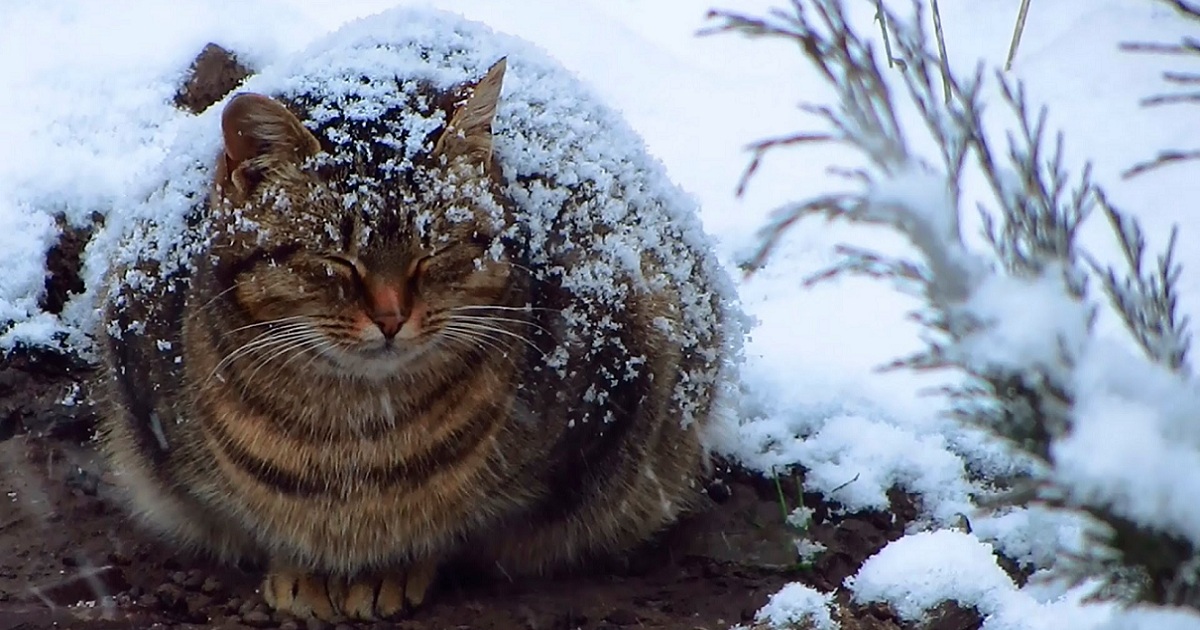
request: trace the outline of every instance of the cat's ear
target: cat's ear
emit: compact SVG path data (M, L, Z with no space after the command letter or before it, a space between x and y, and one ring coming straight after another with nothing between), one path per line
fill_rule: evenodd
M253 93L241 93L232 98L223 110L221 123L224 145L219 171L226 184L231 184L238 193L245 195L271 171L288 164L296 165L320 151L320 143L284 105L269 97Z
M474 164L480 164L486 169L490 168L492 151L492 124L496 111L506 67L506 58L500 58L470 90L470 95L454 110L442 134L434 145L433 156L447 164L464 157Z

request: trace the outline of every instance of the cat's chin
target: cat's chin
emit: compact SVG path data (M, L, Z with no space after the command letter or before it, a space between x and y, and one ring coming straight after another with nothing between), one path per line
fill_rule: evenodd
M385 380L405 371L423 354L425 349L419 345L400 344L374 345L366 345L360 348L336 348L321 352L326 361L317 362L322 364L319 368L330 376L376 380Z

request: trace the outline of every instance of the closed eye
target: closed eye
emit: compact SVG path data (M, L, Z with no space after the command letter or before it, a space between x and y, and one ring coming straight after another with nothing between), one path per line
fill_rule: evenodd
M415 260L411 264L407 282L409 291L415 294L421 290L422 280L425 276L433 258L438 252L434 252L434 254L423 256Z
M355 258L339 254L324 254L323 259L333 266L339 268L348 273L353 280L357 283L362 283L366 277L364 265Z

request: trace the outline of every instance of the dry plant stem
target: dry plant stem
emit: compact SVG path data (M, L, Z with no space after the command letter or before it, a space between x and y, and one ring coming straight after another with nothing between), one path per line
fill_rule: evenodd
M1192 4L1184 0L1160 0L1164 3L1177 9L1182 15L1195 19L1200 20L1200 6Z
M932 280L921 266L909 261L887 258L875 252L856 247L840 244L835 247L835 252L847 262L843 265L831 267L808 276L802 281L803 287L810 288L819 283L847 274L856 274L874 278L891 280L899 285L901 289L919 293L919 288L928 285ZM911 283L912 290L900 283Z
M778 241L791 225L805 217L822 213L830 219L852 212L851 206L858 200L854 195L830 195L816 198L802 204L791 204L778 209L774 212L771 224L762 231L763 237L759 245L749 259L742 263L741 266L747 278L764 265Z
M1128 179L1171 164L1188 161L1196 160L1200 160L1200 150L1194 151L1168 151L1160 152L1156 157L1151 160L1136 164L1122 173L1123 178Z
M1025 26L1030 0L1022 0L1019 11L1017 22L1015 26L1005 65L1005 72L1010 71Z
M1200 84L1200 74L1174 72L1168 71L1163 73L1163 77L1165 81L1178 84L1185 85Z
M894 67L894 58L891 47L888 31L887 16L882 4L882 0L876 0L876 13L875 20L879 23L884 44L886 57L890 68Z
M1124 52L1147 53L1165 55L1179 55L1200 56L1200 40L1193 38L1184 38L1180 44L1167 44L1155 42L1123 42L1119 47ZM1153 158L1137 163L1122 173L1123 178L1128 179L1168 165L1200 159L1200 150L1165 150L1160 152ZM1185 92L1173 94L1161 94L1143 98L1139 101L1142 106L1156 106L1178 104L1200 104L1200 92ZM1166 83L1183 86L1193 86L1200 85L1200 74L1188 72L1179 72L1165 71L1162 76ZM1183 0L1160 0L1175 8L1184 16L1200 21L1200 8Z
M1186 93L1184 94L1171 94L1154 96L1141 99L1140 104L1144 106L1152 106L1172 104L1191 103L1200 103L1200 93Z
M753 143L746 147L754 153L751 161L740 178L736 188L736 196L743 196L748 182L759 167L765 153L774 148L791 145L826 142L837 139L830 134L810 133L802 133L789 136L770 139Z
M939 7L937 0L932 0L932 7L934 24L939 53L941 70L943 82L943 90L945 103L949 104L951 100L949 69L949 65L943 33Z
M848 25L839 3L817 2L803 6L796 1L794 14L772 12L770 21L717 11L709 15L725 19L725 24L708 32L732 31L752 36L781 37L797 41L822 75L843 94L841 102L854 104L846 108L807 107L822 118L834 129L833 138L858 147L869 147L869 158L878 170L890 177L910 169L929 170L929 166L908 151L908 141L896 118L893 96L875 63L869 44L857 38ZM925 50L925 41L905 41L902 32L892 29L906 86L922 110L929 130L944 141L940 145L951 170L957 175L967 153L967 141L961 136L943 137L947 132L935 80L937 61L921 53L913 54L916 49ZM830 218L842 217L873 223L887 223L891 221L873 213L864 198L852 196L828 196L779 209L771 223L763 229L761 246L744 266L749 272L761 265L775 245L779 233L808 214L822 214ZM937 228L918 218L905 229L922 250L939 278L945 280L935 290L937 301L947 304L966 297L970 283L955 261L946 258L945 248L936 244L946 239L961 243L957 220ZM881 269L879 261L859 260L863 268ZM809 21L807 10L811 6L816 20ZM959 90L974 94L975 85ZM957 184L950 195L957 201Z
M1200 54L1200 41L1192 39L1185 39L1182 44L1169 44L1154 42L1123 42L1119 45L1119 49L1126 52L1179 55L1191 55Z

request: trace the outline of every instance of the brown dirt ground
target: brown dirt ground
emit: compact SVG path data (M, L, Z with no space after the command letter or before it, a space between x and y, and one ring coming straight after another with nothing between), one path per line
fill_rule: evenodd
M110 476L93 448L94 417L86 390L92 367L63 353L40 350L0 356L0 491L6 508L0 510L0 630L175 628L315 628L324 626L270 613L256 592L257 575L252 567L217 566L203 558L182 555L137 528L116 505ZM613 630L618 629L716 629L753 621L754 614L785 582L802 581L824 591L834 590L872 554L899 536L918 510L910 498L894 492L892 512L840 516L816 495L803 494L803 503L816 511L808 536L828 549L811 566L796 565L792 533L784 525L775 482L727 467L710 486L713 508L684 522L628 559L584 573L518 582L487 582L452 573L443 577L432 600L407 620L373 626L415 629ZM209 45L197 59L175 100L179 108L200 112L236 86L249 72L226 50ZM71 294L83 289L78 274L79 254L91 231L64 226L59 243L48 253L45 310L57 313ZM885 606L854 607L840 590L838 618L845 630L884 630L904 627ZM931 630L967 630L981 626L977 613L948 603L919 628ZM782 482L783 496L796 497L798 478Z

